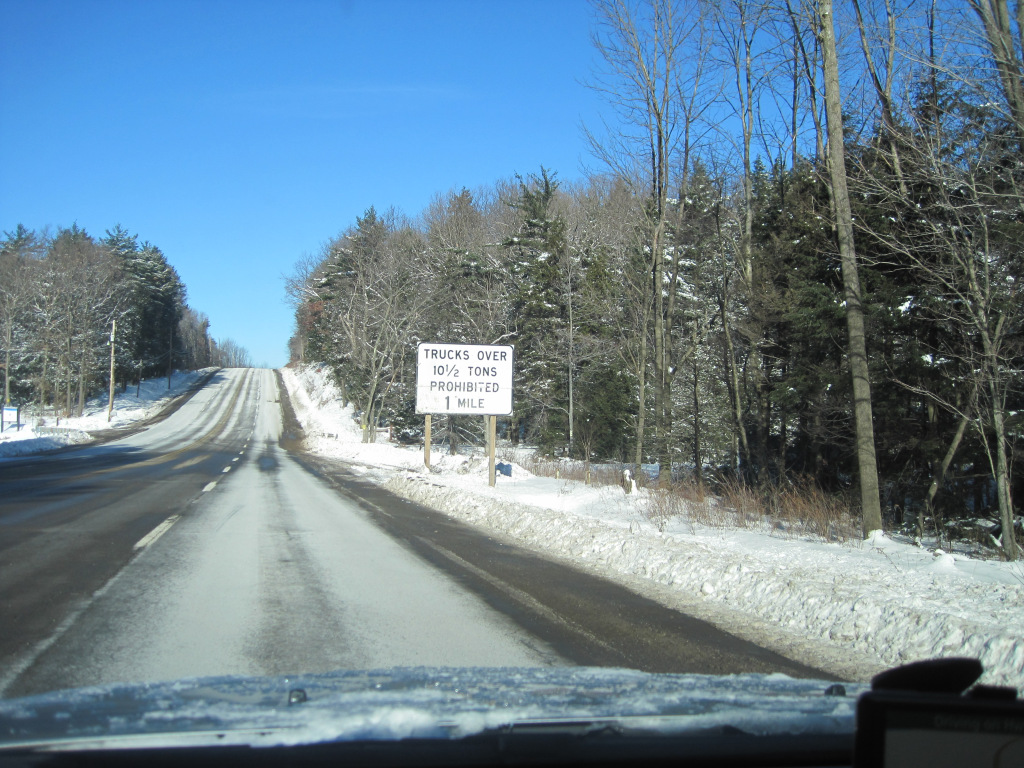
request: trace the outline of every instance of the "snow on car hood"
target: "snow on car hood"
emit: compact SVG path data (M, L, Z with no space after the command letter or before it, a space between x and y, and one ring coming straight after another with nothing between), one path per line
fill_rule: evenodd
M171 746L214 743L265 746L339 741L460 738L490 730L534 724L591 724L654 733L698 733L724 727L755 735L794 734L853 734L856 697L864 686L845 685L845 694L823 681L796 680L783 675L750 674L726 676L655 674L604 668L515 668L501 669L401 668L376 671L348 671L291 677L216 677L152 684L92 687L0 701L0 747L43 745L54 747Z

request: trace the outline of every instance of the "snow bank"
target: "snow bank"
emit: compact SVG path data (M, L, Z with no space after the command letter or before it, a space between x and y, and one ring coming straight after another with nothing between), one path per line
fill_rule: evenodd
M9 423L0 435L0 458L32 454L93 440L92 433L126 427L156 415L172 400L185 392L205 375L215 369L207 369L199 371L176 372L172 375L170 389L166 376L143 381L140 386L129 386L125 392L116 392L112 417L108 422L109 399L106 394L88 401L80 418L56 418L48 415L45 419L22 416L23 423L20 429Z
M349 461L362 473L403 496L532 548L617 580L651 598L709 620L728 630L848 679L865 679L884 667L932 657L964 655L980 658L986 670L984 681L1024 689L1024 568L1019 564L984 561L920 548L876 533L866 541L842 544L779 537L767 532L700 526L681 518L651 523L648 496L642 491L627 496L617 487L590 487L577 483L533 476L518 466L494 488L487 487L486 462L478 456L439 457L430 471L422 466L422 450L378 443L364 446L350 409L344 409L325 369L283 371L296 413L307 433L307 448L319 454Z

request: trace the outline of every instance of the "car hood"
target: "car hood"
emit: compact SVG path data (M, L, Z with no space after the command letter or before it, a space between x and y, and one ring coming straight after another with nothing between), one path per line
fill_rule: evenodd
M765 736L788 734L853 735L856 697L866 686L756 674L725 676L658 674L607 668L401 668L375 671L349 671L286 677L214 677L151 684L105 685L0 701L0 748L95 749L224 744L264 746L413 739L455 739L503 729L611 729L649 734L707 734L719 731Z

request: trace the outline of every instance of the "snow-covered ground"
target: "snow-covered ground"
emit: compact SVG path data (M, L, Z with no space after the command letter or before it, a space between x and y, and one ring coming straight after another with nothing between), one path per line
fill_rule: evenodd
M86 403L82 418L58 418L49 414L42 420L31 414L23 415L20 429L14 424L5 422L5 428L0 435L0 458L33 454L91 440L91 434L95 432L126 427L155 415L173 399L187 390L212 369L198 371L174 372L169 389L167 376L143 381L140 386L131 385L124 391L116 391L112 416L108 422L109 397L105 394Z
M511 477L499 477L495 488L488 487L486 460L481 456L432 453L432 470L424 468L422 447L410 448L382 442L363 444L350 408L342 408L337 391L323 367L282 371L296 414L305 428L307 449L351 463L355 470L395 492L515 542L605 576L665 604L709 620L727 630L846 679L862 681L886 667L927 658L965 655L980 658L986 670L984 681L1024 689L1024 568L1021 564L987 561L920 547L875 533L869 540L839 544L777 535L774 531L702 526L686 515L654 521L652 498L643 490L627 495L618 486L600 487L536 476L515 464Z

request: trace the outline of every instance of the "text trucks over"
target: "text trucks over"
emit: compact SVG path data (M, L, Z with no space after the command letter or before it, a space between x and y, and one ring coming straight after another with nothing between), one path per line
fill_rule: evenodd
M417 363L416 412L420 414L453 414L510 415L512 411L513 347L504 345L480 345L421 343L418 347Z

